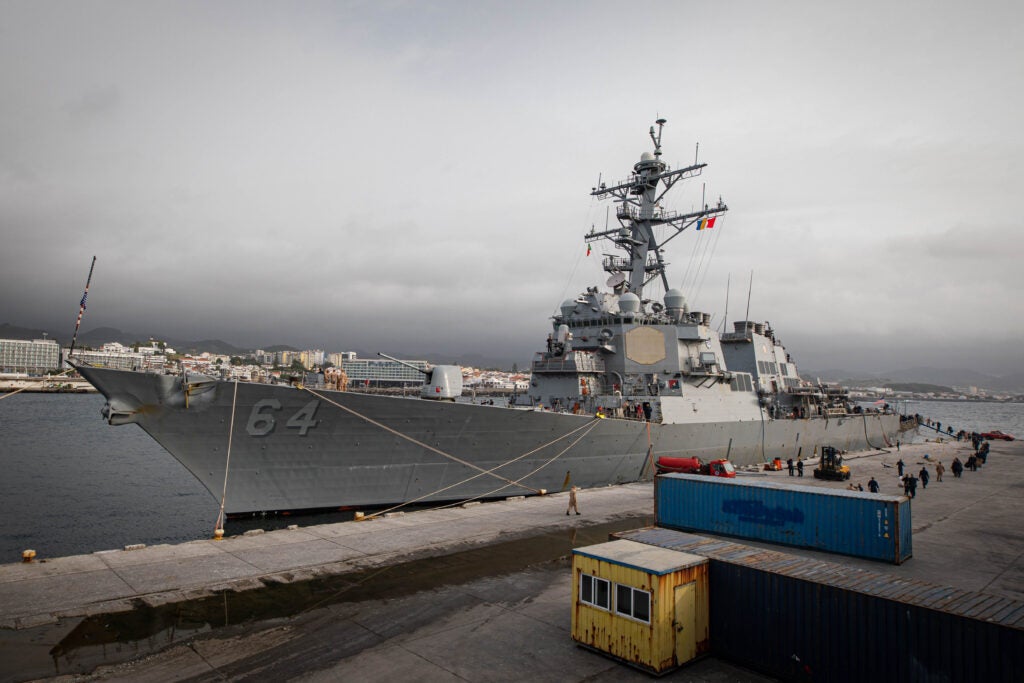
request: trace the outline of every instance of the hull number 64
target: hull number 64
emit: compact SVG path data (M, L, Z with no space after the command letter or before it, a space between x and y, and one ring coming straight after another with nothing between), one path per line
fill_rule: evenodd
M249 435L255 437L267 436L274 431L277 421L275 414L280 412L282 408L281 402L276 399L262 399L254 404L247 423L246 430ZM306 436L309 429L316 427L319 422L314 418L319 406L319 400L311 400L292 415L285 423L286 428L298 430L300 436Z

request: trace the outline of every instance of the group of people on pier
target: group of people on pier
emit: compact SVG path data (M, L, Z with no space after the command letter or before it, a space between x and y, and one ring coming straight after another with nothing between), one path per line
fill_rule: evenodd
M955 431L949 424L943 432L941 422L915 415L918 423L934 429L939 433L944 433L960 441L969 438L975 451L963 463L957 455L949 467L955 478L960 478L965 470L976 471L986 463L990 450L990 444L977 432ZM895 464L898 470L898 481L905 495L912 499L916 497L919 484L924 491L932 478L926 463L916 475L908 470L902 458ZM942 482L946 468L941 461L936 461L934 465L936 482ZM878 493L880 486L873 476L868 483L869 490L873 493ZM898 452L901 444L897 440L896 446ZM931 460L929 454L925 454L924 459Z

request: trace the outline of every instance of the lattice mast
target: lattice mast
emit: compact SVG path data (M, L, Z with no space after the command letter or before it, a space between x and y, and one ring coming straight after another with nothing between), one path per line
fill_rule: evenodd
M663 247L672 239L701 220L723 214L729 209L720 198L717 205L685 214L664 211L661 207L661 200L678 181L699 176L706 164L700 163L674 170L661 160L661 137L665 119L658 119L649 132L655 151L643 153L639 162L634 165L632 177L609 187L603 183L592 190L592 195L600 199L613 197L618 206L616 215L621 227L598 232L592 231L584 237L588 243L607 238L627 253L626 257L606 255L603 260L603 269L612 275L609 281L619 293L629 291L642 298L644 286L659 277L666 291L670 288L666 274ZM659 243L655 234L655 226L666 225L675 230Z

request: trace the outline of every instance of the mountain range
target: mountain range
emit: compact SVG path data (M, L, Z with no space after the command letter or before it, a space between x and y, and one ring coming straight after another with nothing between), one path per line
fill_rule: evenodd
M1024 392L1024 372L1019 371L1004 375L997 376L963 368L914 367L905 369L874 373L841 369L801 371L801 376L805 378L819 378L824 381L835 382L848 386L883 386L890 384L921 383L962 388L971 387L993 391Z

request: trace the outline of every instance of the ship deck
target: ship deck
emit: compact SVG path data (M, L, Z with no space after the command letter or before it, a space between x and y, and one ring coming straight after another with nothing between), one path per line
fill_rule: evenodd
M578 495L582 516L566 516L567 493L419 512L366 521L324 525L198 541L0 566L0 680L20 680L99 669L98 679L167 680L255 675L309 680L424 678L434 680L648 680L647 676L575 647L569 637L570 576L565 559L572 548L604 541L610 532L652 523L651 484L645 483L585 490ZM779 547L783 552L1024 600L1024 537L1018 523L1024 512L1024 443L993 442L986 466L955 480L948 468L955 454L965 461L969 443L927 443L847 458L855 482L880 481L882 493L897 494L895 462L901 457L916 474L924 463L940 460L948 467L942 483L933 480L913 501L914 557L899 567L818 552ZM766 680L722 662L706 660L679 672L680 680L731 678ZM799 484L845 488L847 483L814 480L809 466ZM786 470L755 475L789 482Z

